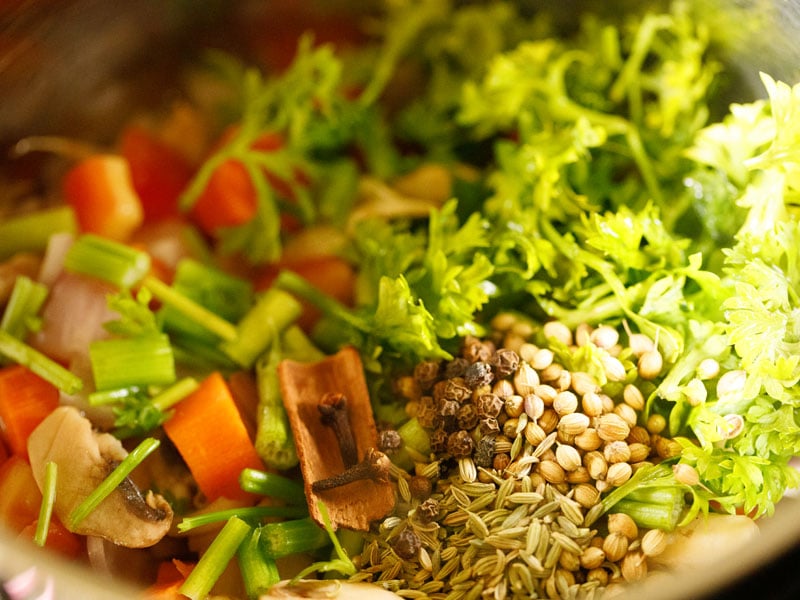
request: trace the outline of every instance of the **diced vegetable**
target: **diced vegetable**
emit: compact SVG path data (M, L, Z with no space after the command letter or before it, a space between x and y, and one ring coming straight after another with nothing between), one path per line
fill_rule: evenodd
M127 161L119 155L94 155L74 165L64 178L63 189L66 202L74 209L81 232L94 233L115 240L123 241L128 239L131 235L143 222L143 212L141 202L133 187L130 170Z
M65 258L64 266L67 270L97 278L123 288L130 288L142 280L151 268L151 260L147 253L115 241L91 234L86 234L78 238L68 251Z
M1 329L20 339L25 339L29 330L34 329L34 324L36 317L46 298L48 293L47 287L24 276L18 276L11 294L0 321L0 329Z
M129 338L117 338L92 342L89 349L95 385L98 390L111 390L133 386L164 385L172 384L176 379L174 360L168 337L163 334L158 335L146 335Z
M178 206L178 197L190 180L193 172L192 167L181 154L163 142L143 126L132 124L125 128L120 137L120 152L128 163L130 169L132 184L141 201L145 222L155 222L170 217L177 217L180 213Z
M258 198L251 177L244 165L236 160L230 159L224 161L213 171L203 192L197 199L191 210L192 216L203 230L210 234L217 234L221 228L234 227L246 223L253 219L258 209Z
M0 261L17 253L27 251L43 251L47 246L51 235L62 232L71 233L77 232L77 224L74 209L68 205L3 219L0 223Z
M0 517L5 526L16 532L20 532L37 520L42 500L42 496L34 478L30 464L25 459L18 456L13 456L0 466Z
M30 433L59 405L59 389L23 365L13 365L0 369L0 419L4 439L14 454L24 458L28 455L27 444Z
M215 372L202 381L198 389L175 406L173 415L164 425L165 431L184 459L203 493L209 501L222 496L232 499L252 499L253 495L243 491L239 485L239 474L244 468L263 469L263 464L256 451L225 381L220 373Z

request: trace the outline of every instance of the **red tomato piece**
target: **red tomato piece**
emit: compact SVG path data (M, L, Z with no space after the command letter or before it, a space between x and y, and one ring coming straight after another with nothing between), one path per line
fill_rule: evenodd
M133 186L141 200L145 222L156 222L166 218L179 216L178 198L189 182L193 174L193 168L180 153L161 141L144 127L130 124L123 132L120 141L120 149L123 157L129 162Z

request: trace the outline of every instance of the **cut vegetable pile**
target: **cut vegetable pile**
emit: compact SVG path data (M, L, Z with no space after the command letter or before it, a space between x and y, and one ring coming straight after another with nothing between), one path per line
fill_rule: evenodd
M280 597L284 594L385 594L408 598L600 598L696 559L704 536L738 548L800 478L791 460L800 453L800 88L762 74L763 99L727 105L737 81L724 67L710 34L683 1L644 15L585 15L567 26L545 10L522 9L519 2L388 1L377 15L355 15L333 43L303 34L283 65L247 66L219 51L183 72L184 97L166 110L132 119L113 147L94 148L74 139L30 138L19 145L51 161L47 194L0 218L0 519L13 533L138 586L151 599Z

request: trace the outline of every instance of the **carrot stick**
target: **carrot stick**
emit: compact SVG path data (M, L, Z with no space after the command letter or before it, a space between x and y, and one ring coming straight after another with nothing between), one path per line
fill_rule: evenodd
M17 456L11 456L0 468L0 523L2 523L12 531L19 533L38 519L42 496L34 478L32 470L27 460Z
M173 415L164 425L165 431L183 457L204 495L211 501L222 496L232 499L251 500L254 496L242 490L239 485L239 475L244 468L264 469L263 464L256 451L227 384L219 372L214 372L201 383L199 388L175 406Z
M27 458L27 441L30 434L59 404L59 391L56 387L22 365L13 365L0 369L0 418L3 424L3 435L11 451L16 455Z
M141 202L133 186L128 162L122 156L110 154L99 154L87 158L76 164L66 175L63 182L63 190L66 201L74 209L81 231L94 233L119 241L125 241L143 223L143 211Z

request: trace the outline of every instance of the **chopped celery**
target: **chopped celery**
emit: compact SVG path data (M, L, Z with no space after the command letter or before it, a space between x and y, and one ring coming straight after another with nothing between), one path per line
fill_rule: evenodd
M243 580L248 598L257 599L267 592L269 588L280 580L280 575L275 560L264 555L259 543L260 535L260 529L252 530L238 548L237 557Z
M239 322L237 326L237 334L235 339L224 342L220 348L238 364L245 368L251 368L257 359L269 346L273 339L297 319L301 313L302 308L299 302L289 294L281 290L271 288L261 295L257 300L255 304Z
M236 339L237 333L236 327L221 317L156 278L149 276L143 282L144 286L165 306L170 306L194 322L200 324L206 329L224 340Z
M194 600L200 600L206 597L230 561L237 552L239 547L250 533L251 529L247 523L236 517L231 517L213 541L179 589L180 593Z
M168 385L175 381L175 368L171 345L167 336L163 334L142 336L133 338L119 338L95 341L90 344L89 351L95 384L97 390L107 390L139 385Z
M70 248L65 258L64 265L67 270L95 277L127 289L141 281L149 271L151 263L149 255L145 252L133 248L124 244L91 234L85 234L78 238Z
M51 235L60 232L77 233L77 223L73 209L68 206L60 206L22 215L0 221L0 260L4 260L16 253L28 251L44 251Z
M302 552L307 552L328 546L330 542L327 532L316 524L311 517L261 525L260 543L266 555L272 558L279 558Z
M186 532L196 528L226 520L233 516L246 520L258 520L277 517L297 519L308 515L307 506L254 506L256 507L243 507L221 510L185 518L178 525L178 531Z
M247 468L240 473L240 485L243 490L281 500L294 504L305 504L306 500L302 483L274 473Z
M55 500L58 468L55 462L50 461L46 463L44 479L42 489L42 501L34 537L35 543L40 546L44 546L47 538Z
M298 458L290 425L281 397L280 384L277 369L282 357L277 337L267 351L257 360L255 369L258 393L256 450L267 466L280 470L285 470L297 465Z
M148 456L159 447L160 442L153 438L146 438L120 462L118 466L70 513L67 524L71 530L75 529L103 500L112 493L127 476Z
M0 329L6 331L18 339L24 339L28 331L32 329L31 324L46 299L48 292L47 287L42 284L35 282L26 276L17 276L13 289L0 322Z
M304 569L293 578L293 582L299 580L314 572L326 573L327 572L335 572L345 577L350 576L355 574L357 569L345 550L342 545L333 528L327 508L322 501L318 501L317 505L324 524L324 529L330 540L334 549L335 557L328 561L318 562L312 564Z
M281 336L281 349L284 358L305 362L314 362L323 359L326 355L318 348L314 344L305 333L299 325L294 324L287 327Z
M178 265L172 285L172 289L229 322L237 322L248 310L252 302L252 285L247 281L223 272L190 259L184 259ZM165 330L211 343L215 343L218 337L202 323L188 316L175 307L168 304L161 309Z
M78 377L48 357L1 329L0 330L0 355L26 367L41 377L54 385L60 390L67 394L73 394L79 391L83 386L83 381Z

